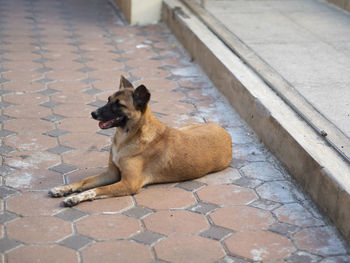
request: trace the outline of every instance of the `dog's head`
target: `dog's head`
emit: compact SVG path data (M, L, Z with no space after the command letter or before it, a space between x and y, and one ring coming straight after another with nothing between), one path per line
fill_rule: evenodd
M135 90L133 86L125 77L121 76L119 90L110 96L109 95L107 104L99 108L91 113L91 114L94 119L99 121L99 127L102 129L106 129L114 127L125 127L129 124L136 123L138 122L145 111L148 103L150 99L150 93L144 85L140 85Z

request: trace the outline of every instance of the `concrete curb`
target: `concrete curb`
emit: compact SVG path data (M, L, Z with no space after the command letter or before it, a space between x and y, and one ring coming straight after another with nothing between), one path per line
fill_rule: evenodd
M284 165L334 223L347 240L350 241L350 166L309 126L248 67L221 42L215 35L178 0L163 0L162 18L164 22L202 68L218 89L225 95L232 105L241 116L255 131L261 139Z

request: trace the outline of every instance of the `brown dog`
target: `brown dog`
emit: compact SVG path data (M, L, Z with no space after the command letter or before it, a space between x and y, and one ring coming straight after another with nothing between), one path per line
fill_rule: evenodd
M49 194L54 197L64 196L76 192L83 192L66 198L63 202L65 206L73 206L83 201L109 197L131 195L138 192L146 184L175 182L198 178L210 173L224 169L230 164L232 156L231 136L221 127L213 123L190 125L177 130L166 126L153 115L148 104L150 97L149 91L142 85L134 89L131 83L122 76L120 82L120 90L110 96L106 105L92 112L92 117L98 121L101 129L116 127L116 131L111 148L108 167L105 172L68 185L56 187L50 190Z

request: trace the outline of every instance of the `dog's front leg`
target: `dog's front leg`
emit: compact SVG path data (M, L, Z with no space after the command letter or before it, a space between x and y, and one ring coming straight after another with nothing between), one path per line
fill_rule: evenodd
M130 195L134 194L140 191L140 190L144 184L144 179L142 175L142 163L138 161L130 161L122 167L121 181L113 184L97 187L81 193L66 198L62 203L66 206L72 206L76 205L81 202L91 200L105 198L110 197L114 197Z
M111 197L125 196L134 194L140 191L142 184L133 182L131 183L123 180L119 182L114 184L113 184L95 188L78 194L67 197L63 202L64 205L70 207L79 204L80 202Z
M68 195L76 192L80 192L93 188L100 186L109 184L114 183L120 180L120 172L118 168L112 164L111 163L106 171L98 175L89 177L81 180L77 182L67 185L60 186L52 188L49 192L49 195L53 197L60 197Z

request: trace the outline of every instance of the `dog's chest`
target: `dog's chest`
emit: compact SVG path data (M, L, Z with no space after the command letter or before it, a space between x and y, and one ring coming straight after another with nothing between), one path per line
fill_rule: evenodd
M118 149L116 145L112 145L112 159L114 164L118 167L120 167L119 160L120 160L118 152Z
M128 156L129 150L130 150L129 147L125 147L119 148L118 145L112 145L112 160L115 165L119 168L121 169L122 164L121 161L124 157Z

